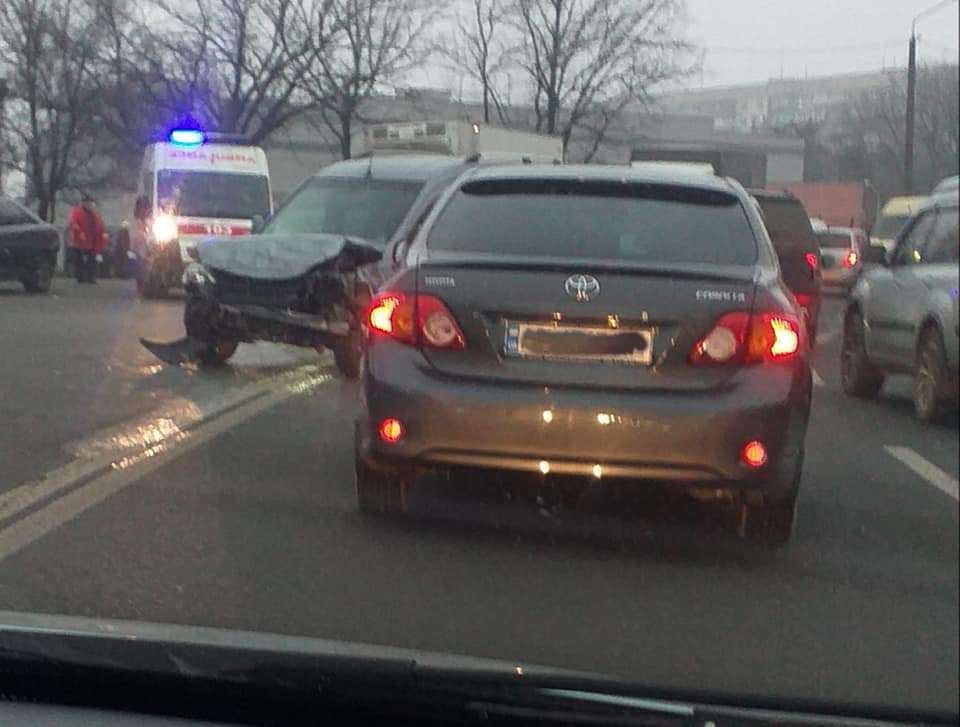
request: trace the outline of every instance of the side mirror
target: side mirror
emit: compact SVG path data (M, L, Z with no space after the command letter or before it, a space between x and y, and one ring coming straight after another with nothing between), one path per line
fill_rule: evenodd
M267 219L262 215L257 214L252 216L252 233L256 234L260 233L264 229Z
M150 207L149 199L145 196L141 196L136 199L134 209L134 218L141 220L145 219L149 217Z
M873 264L886 266L888 262L886 249L882 246L876 245L866 245L863 250L862 255L863 262L866 264Z

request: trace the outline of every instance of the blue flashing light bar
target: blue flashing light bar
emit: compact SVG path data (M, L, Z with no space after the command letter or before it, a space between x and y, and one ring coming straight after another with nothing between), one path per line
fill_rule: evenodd
M169 135L169 142L175 146L188 147L195 147L203 144L205 140L205 133L196 129L173 129Z

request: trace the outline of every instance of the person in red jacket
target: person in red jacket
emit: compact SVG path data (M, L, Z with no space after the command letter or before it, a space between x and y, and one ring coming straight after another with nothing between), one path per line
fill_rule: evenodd
M91 196L85 194L80 204L75 206L71 212L68 222L71 244L73 251L75 272L78 283L96 283L97 258L106 247L107 235L103 221L96 209L95 202Z

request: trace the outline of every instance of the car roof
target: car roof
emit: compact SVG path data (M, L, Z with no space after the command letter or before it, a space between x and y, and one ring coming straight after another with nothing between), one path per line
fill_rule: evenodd
M794 202L802 205L802 201L797 197L787 190L770 190L751 188L746 190L749 194L759 200L778 200Z
M521 180L564 180L609 181L628 183L645 183L684 186L735 193L737 188L728 179L697 171L665 165L661 168L647 167L638 168L614 165L556 164L502 164L476 168L466 176L470 181Z
M387 156L372 156L336 162L320 170L313 178L335 177L346 178L366 178L384 180L400 180L425 182L437 176L455 172L469 163L464 158L443 155L400 154Z

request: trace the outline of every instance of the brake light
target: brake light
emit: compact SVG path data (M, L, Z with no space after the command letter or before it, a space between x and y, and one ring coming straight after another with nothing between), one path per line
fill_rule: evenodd
M377 295L369 305L365 319L369 330L389 336L400 342L412 345L418 343L432 347L458 350L465 348L465 339L456 321L442 300L434 296L423 294L412 296L401 293L386 292Z
M775 313L759 313L751 315L745 312L727 313L720 318L711 331L694 345L688 357L689 362L694 365L720 365L732 362L741 354L742 362L749 364L790 360L801 348L801 325L797 318L789 314Z
M402 437L404 432L402 424L398 419L392 418L386 418L381 423L378 429L380 438L387 443L397 443Z
M858 253L856 251L850 250L843 260L843 266L846 268L853 268L857 263L859 259Z
M810 269L815 271L819 266L819 256L813 253L805 253L805 261L807 265Z
M763 313L753 315L748 337L746 355L747 362L756 363L767 361L782 361L790 358L800 350L800 323L795 317L786 314L772 313Z

